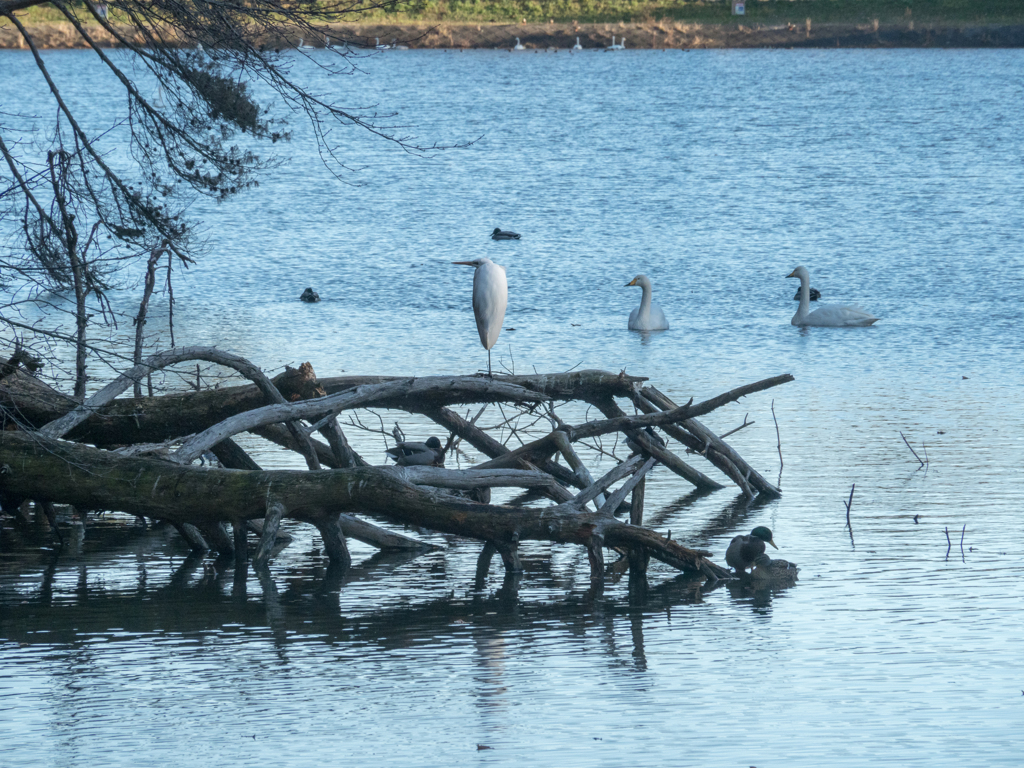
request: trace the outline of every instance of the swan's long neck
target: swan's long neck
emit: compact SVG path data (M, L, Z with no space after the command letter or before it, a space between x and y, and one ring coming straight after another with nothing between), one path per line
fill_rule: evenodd
M638 319L645 319L649 318L652 301L652 289L649 283L642 286L642 297L638 314Z
M809 275L803 273L800 277L801 284L800 287L800 301L797 313L797 317L805 317L809 312L810 299L809 292Z

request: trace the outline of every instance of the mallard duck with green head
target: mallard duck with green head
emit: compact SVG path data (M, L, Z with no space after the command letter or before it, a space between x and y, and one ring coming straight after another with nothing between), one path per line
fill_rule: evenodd
M757 563L757 558L766 552L766 543L777 549L777 545L774 543L772 531L765 526L758 526L752 530L750 535L739 535L733 538L727 549L725 557L726 563L736 571L738 575L746 574L748 568L753 568Z

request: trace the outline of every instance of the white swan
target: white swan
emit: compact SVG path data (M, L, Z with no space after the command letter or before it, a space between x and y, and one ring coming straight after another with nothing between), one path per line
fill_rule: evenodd
M625 46L625 39L623 36L621 44L615 44L615 36L613 35L612 45L606 48L606 50L624 50Z
M298 48L307 50L309 49L313 49L315 46L304 44L304 41L302 37L299 38Z
M571 50L575 51L579 50L583 50L583 48L580 43L580 38L576 36L576 43Z
M802 266L798 266L787 277L795 277L800 279L800 306L790 322L795 326L832 327L848 327L869 326L880 319L857 307L834 304L830 304L819 307L814 312L810 312L810 280L808 270Z
M641 304L630 313L628 324L628 330L650 331L655 330L669 330L669 324L662 310L658 306L652 305L652 283L645 275L639 275L625 286L640 286L642 290Z
M525 47L521 44L520 40L517 36L516 39L516 43L512 50L516 50L518 51L522 50L525 50Z
M389 50L392 46L385 44L380 44L379 38L375 38L375 48L378 50Z

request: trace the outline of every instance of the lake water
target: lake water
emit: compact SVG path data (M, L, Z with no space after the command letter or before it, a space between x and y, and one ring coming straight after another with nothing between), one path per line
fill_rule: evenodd
M504 589L499 566L480 591L472 583L479 543L417 531L445 549L413 558L380 556L353 542L354 568L342 577L327 571L318 540L305 526L271 564L272 582L234 578L231 566L192 558L174 536L113 515L96 523L56 561L42 536L28 553L0 555L0 765L313 765L813 766L1019 764L1024 744L1021 456L1024 449L1024 209L1024 51L842 51L632 51L610 54L407 51L366 59L365 73L332 85L304 63L300 75L351 105L377 104L427 143L476 142L467 148L413 157L351 128L336 132L352 171L341 185L325 171L300 120L283 164L256 190L226 205L196 204L210 242L209 253L174 285L176 341L229 348L272 370L309 359L320 375L470 373L486 365L469 308L472 272L448 262L485 255L506 266L511 300L494 362L522 372L588 367L642 374L673 397L702 399L750 381L789 371L797 381L724 408L705 420L718 432L754 420L729 442L772 481L780 477L772 399L782 443L781 499L747 505L732 488L701 496L665 469L655 469L647 485L647 520L685 543L711 549L721 564L730 537L767 524L801 578L791 589L753 593L731 584L709 590L654 563L647 600L630 602L624 577L592 592L585 551L530 542L518 594ZM883 319L868 329L796 329L791 269L806 264L825 301L857 303ZM104 118L104 78L84 52L52 52L46 58L65 83L92 82L83 102L98 126ZM649 275L672 330L646 336L625 330L639 291L622 286L638 273ZM5 112L33 111L31 58L23 52L0 52ZM356 450L379 458L382 436L347 429ZM254 440L246 443L268 467L297 464ZM488 240L495 225L523 233L518 243ZM114 303L131 314L139 293L125 290ZM319 305L296 301L306 285L321 293ZM930 463L922 470L900 437L900 431ZM855 482L850 532L843 505ZM426 432L423 422L405 420L406 433Z

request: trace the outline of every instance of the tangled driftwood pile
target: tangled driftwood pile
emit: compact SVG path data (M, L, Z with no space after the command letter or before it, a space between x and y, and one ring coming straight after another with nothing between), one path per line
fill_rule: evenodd
M519 376L346 377L317 380L308 364L270 380L248 360L213 348L184 348L153 355L80 404L55 390L14 362L0 383L5 429L0 435L0 500L6 513L17 514L31 501L52 518L54 504L72 504L81 516L90 511L114 510L172 523L194 549L212 548L246 562L248 533L255 530L260 538L252 561L260 568L267 563L283 517L316 525L332 563L348 565L347 536L384 548L427 546L369 523L362 515L475 539L485 543L478 564L484 573L496 552L510 573L520 570L518 542L534 539L587 547L593 579L603 579L606 547L627 555L633 573L644 574L650 556L681 570L719 579L729 572L709 560L710 553L692 549L643 526L644 476L658 462L700 489L723 487L673 452L658 431L714 464L749 497L780 492L697 419L738 398L793 380L788 374L740 387L702 402L678 406L640 377L595 371ZM426 466L372 466L350 447L337 416L371 407L424 415L448 432L447 450L464 440L491 460L463 469ZM231 367L253 385L151 397L115 398L155 370L197 359ZM452 408L461 404L499 404L504 414L529 415L552 430L513 449ZM309 470L263 470L232 438L247 430L303 455ZM624 441L631 453L595 481L574 445L612 434ZM521 487L555 502L544 506L490 505L491 487ZM570 425L561 419L567 405L583 403L606 417ZM218 457L221 469L192 464L209 450ZM626 415L619 402L633 405L634 415Z

